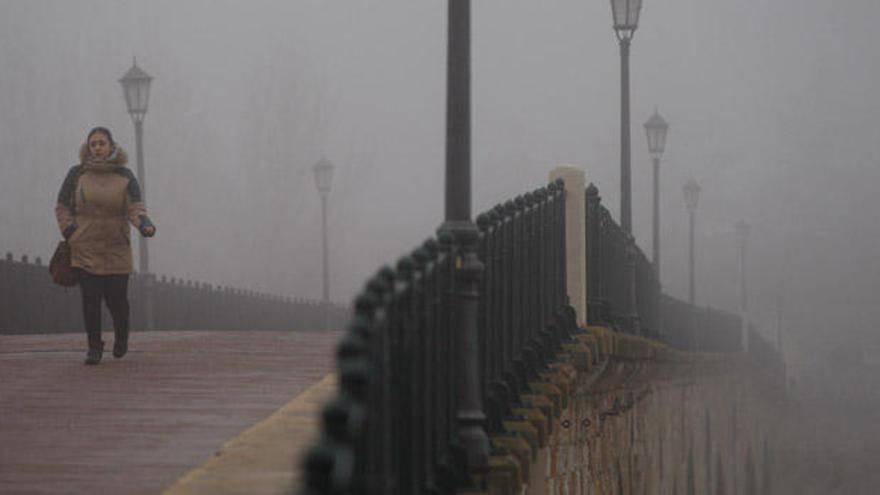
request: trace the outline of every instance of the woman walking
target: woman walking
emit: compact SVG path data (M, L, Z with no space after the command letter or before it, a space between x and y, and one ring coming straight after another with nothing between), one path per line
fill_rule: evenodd
M55 212L60 231L71 247L71 265L79 271L85 329L88 337L88 352L84 364L95 365L102 359L104 343L101 338L101 303L105 301L113 320L114 332L113 356L120 359L127 353L129 325L128 279L133 269L129 222L145 237L152 237L156 230L146 213L138 181L126 166L127 154L113 142L111 131L102 127L96 127L89 132L79 154L80 163L70 169L59 192Z

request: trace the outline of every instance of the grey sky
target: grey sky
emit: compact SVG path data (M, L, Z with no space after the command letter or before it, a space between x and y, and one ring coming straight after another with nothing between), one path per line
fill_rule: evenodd
M289 1L64 1L3 0L0 9L0 250L46 257L58 236L51 211L58 187L89 127L108 124L122 146L133 152L132 129L117 81L137 55L139 65L155 77L145 127L148 202L159 229L150 254L155 272L315 299L320 295L319 199L309 169L323 155L337 166L330 203L331 295L346 303L379 263L392 261L435 229L442 217L445 33L445 1ZM877 158L880 68L873 33L880 7L874 0L850 0L844 5L817 0L749 1L646 0L632 50L634 232L646 252L650 252L650 170L641 125L656 105L672 126L662 166L663 285L672 295L686 295L686 220L680 185L692 174L704 188L698 212L698 302L732 310L738 303L737 255L731 225L742 218L753 224L749 270L753 316L768 330L774 325L777 294L783 294L785 322L795 338L825 331L865 332L877 321L880 235ZM618 209L619 60L607 0L478 0L473 2L474 204L478 211L544 182L549 168L563 162L583 167L616 216Z

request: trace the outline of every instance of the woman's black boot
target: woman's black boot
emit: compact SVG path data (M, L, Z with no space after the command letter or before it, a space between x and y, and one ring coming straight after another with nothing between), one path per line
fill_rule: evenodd
M123 333L117 332L114 339L113 353L113 357L118 359L123 357L127 353L128 343L128 333L127 331Z
M100 363L103 353L103 341L98 345L94 345L90 344L84 364L89 365L96 365Z

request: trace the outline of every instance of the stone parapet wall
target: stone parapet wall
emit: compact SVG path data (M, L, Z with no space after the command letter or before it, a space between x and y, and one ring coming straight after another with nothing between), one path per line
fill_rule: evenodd
M131 328L136 331L149 329L147 322L147 300L152 301L154 329L169 330L320 330L325 328L324 311L327 309L331 328L344 329L350 316L348 308L332 305L326 308L318 301L285 297L225 286L218 286L172 277L135 274L129 280L129 296L131 303ZM83 332L80 293L79 288L63 288L53 283L47 267L40 258L21 257L17 260L9 252L0 261L0 335L79 332ZM105 322L111 321L105 307L103 318Z
M506 422L507 433L492 439L497 450L505 453L494 457L489 492L500 494L581 494L772 493L772 458L775 423L781 399L781 383L741 354L687 353L673 350L654 341L620 334L598 327L590 327L565 346L563 357L530 386L534 394L522 398L523 408L515 412L520 419Z

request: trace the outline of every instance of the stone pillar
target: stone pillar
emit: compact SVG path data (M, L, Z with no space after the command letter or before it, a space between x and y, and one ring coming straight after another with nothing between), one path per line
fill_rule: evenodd
M583 171L571 166L562 165L550 170L550 181L562 178L565 183L566 204L565 209L566 263L567 292L570 304L575 309L579 326L585 326L587 322L586 297L586 243L585 231L586 225L585 188L585 175Z

